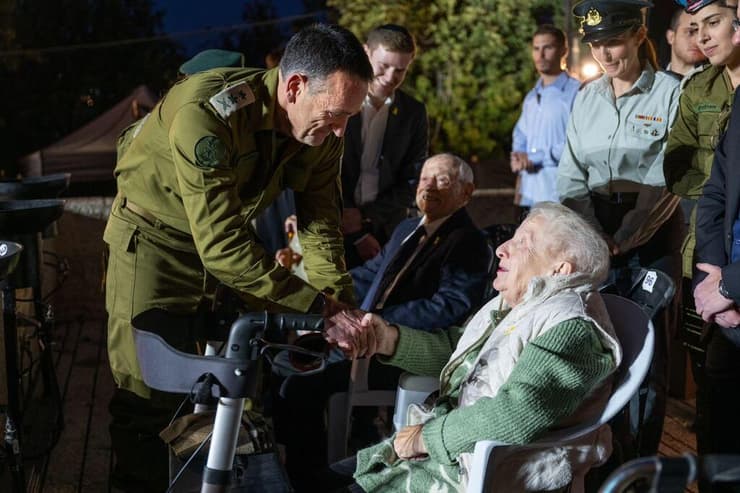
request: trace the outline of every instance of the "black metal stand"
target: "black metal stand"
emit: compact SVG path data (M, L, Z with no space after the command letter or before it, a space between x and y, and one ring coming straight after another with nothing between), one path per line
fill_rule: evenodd
M60 200L13 200L0 202L0 235L17 241L19 243L0 243L0 249L4 245L17 245L18 251L25 250L21 264L6 271L3 280L3 308L6 375L8 391L4 443L14 491L25 492L26 482L24 471L24 446L29 442L22 435L24 416L33 392L24 395L24 388L34 389L38 377L31 371L27 387L24 383L24 368L18 350L18 328L22 320L16 313L16 288L31 287L33 292L33 318L24 322L32 324L39 346L39 367L43 388L43 396L53 406L55 431L50 434L52 447L63 425L61 394L57 383L51 350L51 333L54 321L53 312L41 299L40 249L40 234L62 214L64 202ZM46 445L43 456L50 448Z
M25 479L21 449L20 414L20 408L18 400L19 392L19 379L17 349L16 345L17 340L15 288L11 280L5 280L3 284L3 315L5 350L7 390L8 390L4 436L4 442L7 459L12 478L13 491L20 493L25 492Z
M23 249L20 244L0 241L0 284L2 288L3 304L3 327L4 333L7 391L7 402L5 414L4 445L6 458L11 474L13 493L25 493L25 478L21 448L19 388L19 378L17 356L17 344L16 307L15 288L13 280L13 274Z

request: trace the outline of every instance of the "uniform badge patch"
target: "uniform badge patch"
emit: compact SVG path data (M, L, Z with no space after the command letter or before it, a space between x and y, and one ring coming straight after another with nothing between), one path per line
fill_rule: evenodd
M201 168L222 168L227 167L226 158L226 149L221 140L214 136L203 136L196 144L194 153L196 161L196 165Z
M230 87L224 89L210 98L209 102L216 110L221 117L227 118L236 111L241 108L250 104L255 101L255 97L247 82L241 82Z

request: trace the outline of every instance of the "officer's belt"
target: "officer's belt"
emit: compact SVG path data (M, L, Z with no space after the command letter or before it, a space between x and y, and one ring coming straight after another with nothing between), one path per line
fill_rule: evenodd
M158 221L158 218L148 211L142 207L134 203L124 196L121 200L121 209L127 209L136 215L140 217L149 223L153 225Z
M592 198L614 205L635 205L639 194L639 192L615 192L608 194L604 194L596 192L592 192Z

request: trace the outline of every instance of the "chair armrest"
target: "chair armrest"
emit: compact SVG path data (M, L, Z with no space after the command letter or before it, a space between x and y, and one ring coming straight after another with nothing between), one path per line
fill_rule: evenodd
M468 493L485 493L486 473L490 474L494 471L489 469L489 463L492 462L491 454L493 453L493 449L497 447L508 446L503 442L492 440L481 440L476 442L469 476L468 485L466 491Z
M469 474L467 493L485 493L486 485L491 483L487 478L494 474L493 459L492 455L495 448L506 447L510 444L494 440L481 440L476 442ZM538 440L529 444L517 445L517 447L526 448L558 447L569 441L582 437L598 429L602 424L597 422L585 426L581 425L554 431L546 434Z
M419 376L408 373L403 373L400 378L396 396L395 410L393 420L396 432L407 424L407 411L410 404L419 404L424 402L429 395L439 389L439 379L435 377Z

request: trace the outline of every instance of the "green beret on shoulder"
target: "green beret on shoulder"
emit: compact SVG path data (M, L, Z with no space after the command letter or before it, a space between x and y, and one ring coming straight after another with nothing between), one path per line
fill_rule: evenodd
M208 49L197 54L189 60L182 64L179 69L179 72L184 75L190 75L199 72L215 68L232 67L244 67L244 58L243 53L218 49Z

